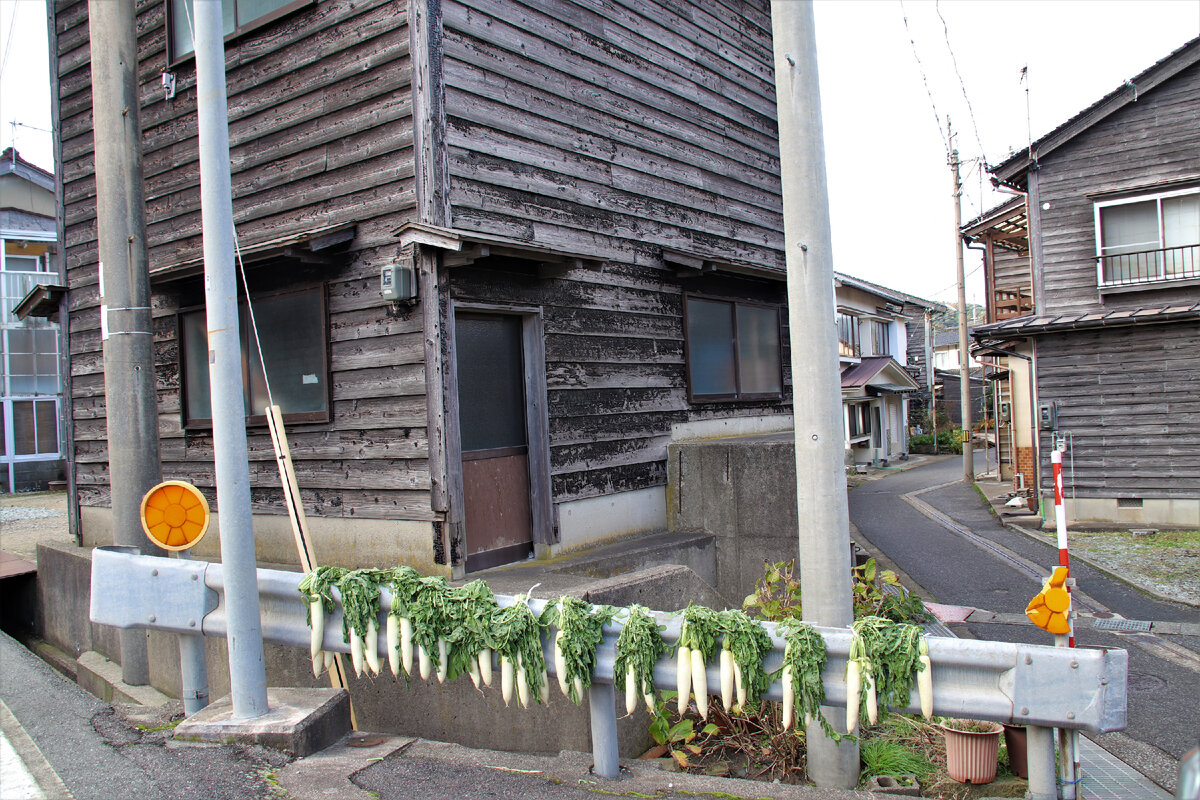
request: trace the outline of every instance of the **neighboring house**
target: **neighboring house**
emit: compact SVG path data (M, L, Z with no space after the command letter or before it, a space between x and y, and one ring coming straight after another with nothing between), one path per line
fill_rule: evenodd
M939 331L934 334L934 365L936 370L957 370L961 368L961 359L959 333L956 329L951 331ZM973 356L969 356L969 368L975 370L982 366L981 362Z
M454 575L630 533L666 528L666 446L677 439L785 429L791 426L782 224L768 2L503 2L496 0L234 0L226 54L235 221L273 396L283 407L299 484L320 562L385 565L401 562ZM145 189L163 475L191 480L212 497L213 475L202 280L195 73L183 0L141 0L138 17ZM58 0L52 6L69 286L75 487L84 544L111 539L98 291L87 2ZM246 400L256 541L263 561L295 561L292 538L264 418L265 376L246 333ZM412 290L390 301L381 294L381 274ZM162 73L174 76L174 95L163 93Z
M0 436L0 492L40 490L64 477L64 464L60 449L60 374L59 325L39 318L20 319L15 308L36 286L58 283L59 277L51 262L56 246L55 184L53 175L22 159L15 149L9 148L0 153Z
M965 235L984 243L989 263L989 323L975 329L980 354L1005 360L1011 383L1005 396L1014 430L1028 429L1034 479L1043 499L1050 497L1050 449L1065 448L1067 515L1071 522L1200 525L1200 284L1200 39L1194 39L991 171L999 184L1028 194L1024 210L1016 199L963 227ZM1020 376L1031 363L1034 377L1032 388ZM1024 471L1017 442L1018 468Z
M891 459L908 456L909 395L928 391L930 384L924 383L929 356L925 346L933 303L837 272L835 276L836 318L838 329L847 459L849 464L884 463ZM915 358L910 360L909 344L916 344ZM918 366L910 372L907 367L915 361ZM910 327L919 329L914 335Z

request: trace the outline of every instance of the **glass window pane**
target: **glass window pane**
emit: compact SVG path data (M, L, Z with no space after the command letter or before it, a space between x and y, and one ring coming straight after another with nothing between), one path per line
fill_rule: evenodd
M14 455L36 455L36 427L33 401L14 401L12 405L13 423Z
M1163 254L1166 275L1182 275L1195 276L1200 266L1200 193L1167 198L1162 201L1164 236L1164 248L1178 248Z
M739 374L741 394L781 393L779 318L777 309L737 306Z
M293 0L237 0L237 22L238 26L244 26L289 4Z
M204 420L211 419L211 399L209 385L207 333L205 312L201 310L187 313L181 316L180 327L181 346L183 354L186 420Z
M39 401L35 404L36 423L37 431L36 438L37 450L39 454L53 454L58 452L58 432L57 405L56 401Z
M687 303L687 341L692 395L733 395L737 390L734 360L733 307L728 303L688 298Z
M10 353L20 353L27 354L33 352L33 348L32 331L25 328L10 329L7 333L8 345Z
M39 271L41 261L39 257L35 256L6 254L4 258L4 267L5 271L14 272L19 271L34 272Z
M458 315L455 321L455 339L458 376L459 415L462 448L464 452L526 445L524 378L521 318L514 316L480 316Z
M1151 250L1159 248L1159 238L1156 201L1151 200L1106 207L1101 210L1102 246L1105 253L1127 253L1142 250Z
M285 414L325 412L328 404L324 319L321 293L313 292L275 296L254 301L254 311L273 398ZM269 403L262 366L251 333L242 346L251 354L250 385L248 389L251 416L262 415Z
M171 0L171 10L172 58L179 58L194 51L194 43L192 33L194 29L194 13L192 0ZM223 32L226 37L235 31L236 24L234 0L222 0L222 16Z

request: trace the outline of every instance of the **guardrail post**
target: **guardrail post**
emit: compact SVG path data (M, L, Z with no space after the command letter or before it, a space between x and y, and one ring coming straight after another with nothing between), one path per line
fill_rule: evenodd
M1027 726L1026 735L1029 800L1056 800L1057 796L1055 758L1055 745L1053 729L1039 726Z
M589 703L594 766L595 775L612 780L619 776L618 745L614 688L612 684L603 684L593 683L589 689Z
M179 635L179 642L181 678L181 693L186 715L191 716L209 705L209 690L207 677L204 639L202 635Z

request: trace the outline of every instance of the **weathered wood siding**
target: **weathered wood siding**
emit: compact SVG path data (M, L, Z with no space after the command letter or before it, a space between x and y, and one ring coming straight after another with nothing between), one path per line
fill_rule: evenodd
M306 281L324 284L328 303L332 422L289 426L299 484L311 514L376 518L431 519L421 315L390 316L378 292L379 267L398 258L392 230L412 218L414 199L408 19L405 0L326 0L229 42L227 64L234 213L242 246L345 223L358 225L351 247L321 271L250 272L251 287ZM81 0L54 1L62 133L75 449L82 504L107 506L108 484L103 371L100 342L87 4ZM201 249L194 68L190 59L172 68L179 86L174 100L164 99L159 77L167 67L163 0L142 0L137 17L149 255L152 273L198 256ZM153 286L159 421L164 476L184 476L206 489L213 487L211 435L182 429L176 311L204 300L197 282L170 281ZM252 499L257 513L284 513L273 454L265 428L250 429Z
M659 3L648 0L525 0L446 0L442 4L446 122L452 227L530 242L540 246L625 263L661 265L661 247L782 270L782 226L769 10L764 0Z
M1091 195L1200 177L1200 64L1195 64L1086 130L1042 159L1037 175L1039 202L1050 206L1041 210L1043 294L1038 306L1049 316L1095 310L1100 301L1097 285L1095 222ZM1109 309L1167 305L1182 298L1195 298L1194 286L1173 289L1105 295L1104 306Z
M1074 454L1063 459L1067 473L1073 463L1074 480L1067 474L1065 481L1082 497L1150 498L1195 497L1200 495L1200 379L1197 372L1197 344L1200 340L1200 323L1185 323L1046 335L1037 339L1038 387L1040 404L1057 400L1059 429L1072 435ZM1049 475L1050 436L1042 433L1043 475Z
M502 264L493 259L451 271L451 295L457 301L541 307L544 322L553 498L555 503L666 484L666 450L674 424L710 418L788 413L791 378L784 283L715 276L682 280L667 271L630 264L606 263L601 271L580 269L546 280L518 262ZM687 398L683 316L683 291L780 306L785 396L783 401L691 404Z

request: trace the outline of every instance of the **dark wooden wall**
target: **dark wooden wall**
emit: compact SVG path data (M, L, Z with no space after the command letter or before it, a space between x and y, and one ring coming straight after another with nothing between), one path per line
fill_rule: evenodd
M606 264L602 271L579 269L553 279L539 278L532 265L491 259L451 271L451 296L458 302L506 304L541 307L544 321L553 500L559 502L666 484L666 450L673 424L709 418L787 413L790 408L790 373L784 283L713 275L684 280L667 271L630 264ZM682 316L684 290L780 306L785 388L784 401L690 404L687 398Z
M452 226L623 263L659 265L661 247L782 270L782 227L769 8L764 0L653 2L649 0L444 0L443 7L447 138Z
M1046 315L1095 311L1099 304L1096 264L1096 236L1092 195L1184 179L1200 179L1200 64L1194 64L1083 132L1042 159L1037 175L1039 202L1051 205L1041 211L1043 297L1037 298ZM1115 309L1165 305L1195 295L1194 286L1171 290L1105 295L1105 307Z
M329 308L332 423L293 425L290 432L297 473L311 514L376 518L431 519L421 315L390 316L378 293L379 267L399 257L392 230L412 218L414 199L408 19L404 0L326 0L230 42L226 52L235 221L242 246L344 223L355 223L357 234L349 249L322 270L287 277L325 283ZM62 132L75 450L82 504L107 506L108 485L103 375L99 323L87 3L82 0L55 0L54 9ZM141 99L150 268L153 274L200 255L201 243L193 61L171 67L179 82L175 100L164 100L159 77L167 68L163 0L144 0L138 4ZM181 430L176 310L203 297L194 283L160 280L153 285L159 420L164 476L188 478L205 489L212 488L211 436ZM250 430L251 478L256 512L284 513L270 441L263 427ZM250 284L259 289L281 281L280 274L250 271Z
M1073 434L1074 487L1080 497L1154 498L1195 497L1200 493L1200 380L1197 376L1197 344L1200 340L1200 323L1184 323L1045 335L1037 339L1039 404L1057 400L1059 429ZM1064 457L1064 479L1070 493L1071 454ZM1047 455L1053 443L1043 432L1042 449ZM1043 472L1049 474L1048 455Z

